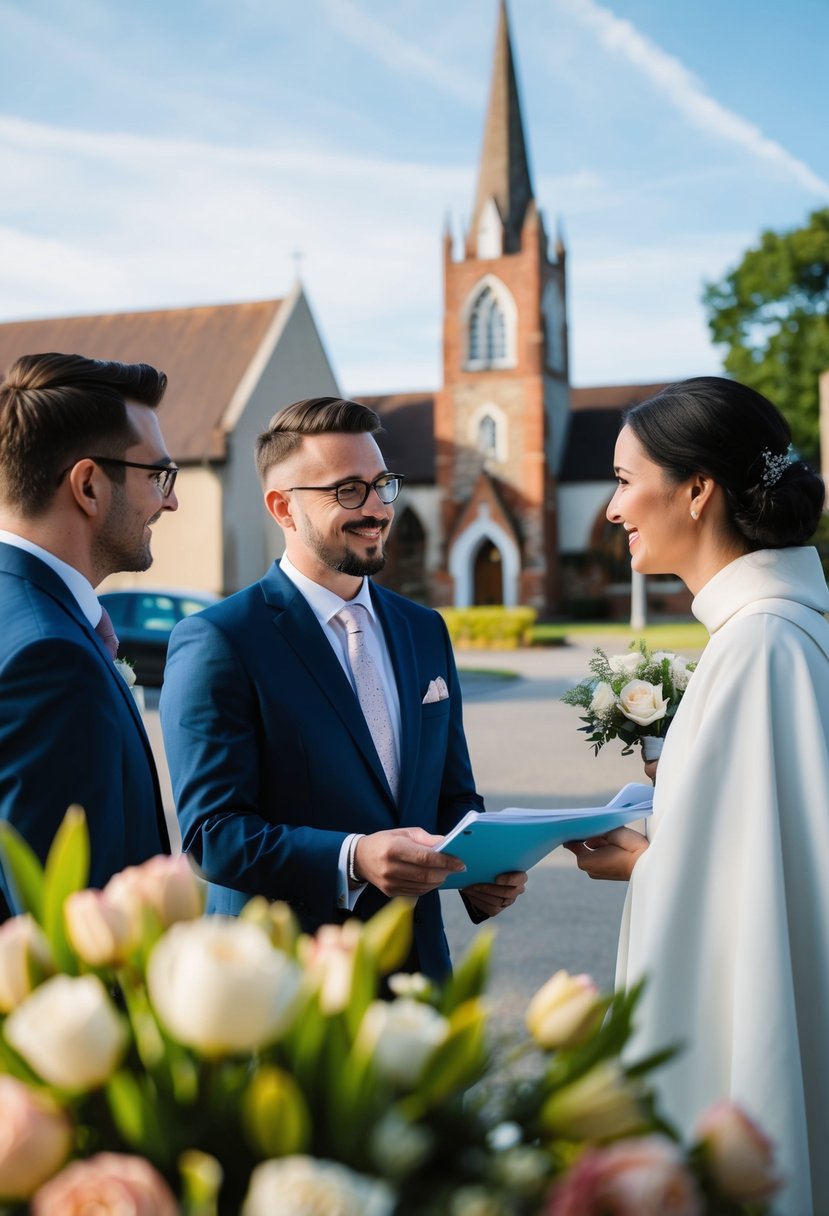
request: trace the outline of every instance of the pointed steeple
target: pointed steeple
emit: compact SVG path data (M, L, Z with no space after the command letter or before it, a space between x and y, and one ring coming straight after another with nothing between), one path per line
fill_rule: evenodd
M503 253L520 250L520 235L527 207L533 195L505 0L499 0L499 16L492 76L474 209L469 231L469 253L474 254L482 229L491 235L494 220L490 200L494 201L503 229Z

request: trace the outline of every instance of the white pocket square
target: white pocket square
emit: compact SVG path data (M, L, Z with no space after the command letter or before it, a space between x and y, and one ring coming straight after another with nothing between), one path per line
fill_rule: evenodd
M427 691L422 702L424 704L429 704L449 698L449 693L445 680L441 676L435 679L430 681Z

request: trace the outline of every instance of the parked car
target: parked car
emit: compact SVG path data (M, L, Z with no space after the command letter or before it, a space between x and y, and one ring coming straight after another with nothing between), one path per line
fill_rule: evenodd
M133 663L138 684L151 687L160 687L162 683L170 632L179 621L215 603L220 597L204 592L188 591L142 590L117 591L100 595L100 601L111 617L119 642L119 657Z

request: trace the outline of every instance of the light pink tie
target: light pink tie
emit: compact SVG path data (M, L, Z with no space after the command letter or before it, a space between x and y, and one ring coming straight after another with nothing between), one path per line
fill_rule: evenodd
M343 607L337 614L347 629L347 652L359 702L393 795L397 797L399 775L395 740L388 706L379 670L366 644L364 626L367 610L362 604Z
M95 630L114 661L116 659L119 645L119 641L114 629L112 621L106 609L102 607L102 614Z

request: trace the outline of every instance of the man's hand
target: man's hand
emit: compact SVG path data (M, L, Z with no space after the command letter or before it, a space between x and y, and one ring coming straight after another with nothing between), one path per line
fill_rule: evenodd
M643 834L626 827L620 827L602 836L590 838L584 841L569 841L563 846L575 855L579 867L593 879L628 880L640 855L648 848L648 840Z
M434 847L443 841L443 835L433 835L417 827L386 830L364 836L357 842L354 858L354 868L359 878L375 886L389 897L406 896L416 898L439 887L450 873L461 872L466 868L460 860L448 854L433 852Z
M498 915L506 908L512 905L525 890L527 879L526 872L508 872L498 875L493 883L476 884L463 888L463 893L469 903L477 912L490 917Z

